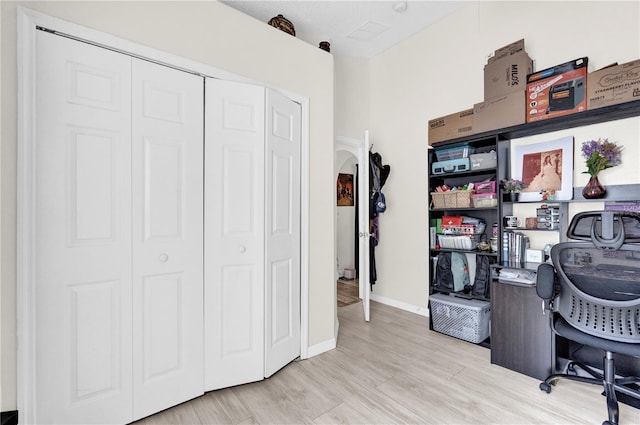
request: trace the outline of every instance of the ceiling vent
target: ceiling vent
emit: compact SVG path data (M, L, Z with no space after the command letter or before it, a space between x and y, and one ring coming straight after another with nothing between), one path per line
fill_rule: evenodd
M353 39L361 41L367 41L371 40L382 33L390 29L390 26L375 22L369 21L363 24L359 27L347 35L347 37Z

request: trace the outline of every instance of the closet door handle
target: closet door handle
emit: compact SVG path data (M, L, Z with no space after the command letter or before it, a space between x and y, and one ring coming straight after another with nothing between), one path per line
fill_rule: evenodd
M246 247L242 245L241 245L239 249L240 253L245 253L246 251Z
M167 262L169 258L169 256L165 253L164 253L159 256L159 261L163 262Z

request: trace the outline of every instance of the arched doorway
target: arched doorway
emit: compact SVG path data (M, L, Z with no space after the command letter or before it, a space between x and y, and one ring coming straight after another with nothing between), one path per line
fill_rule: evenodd
M369 145L368 132L366 132L363 139L355 139L338 137L336 141L336 148L334 164L336 183L340 174L346 174L353 173L353 191L365 196L354 196L354 205L345 207L336 205L336 222L334 233L336 244L336 277L353 263L354 269L357 261L359 271L357 275L359 296L363 301L364 320L369 321L369 302L370 294L369 255L358 255L357 260L355 253L356 244L358 253L369 253L369 205L368 200L369 172L360 172L356 178L356 169L363 170L368 170L368 155ZM338 184L336 184L336 200L338 200ZM356 232L356 221L358 227Z

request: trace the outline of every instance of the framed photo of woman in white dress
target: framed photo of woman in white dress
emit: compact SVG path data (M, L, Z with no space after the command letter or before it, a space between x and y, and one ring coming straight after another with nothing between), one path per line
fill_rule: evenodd
M520 194L520 201L539 201L543 199L556 200L571 200L573 196L573 137L569 136L561 139L540 143L525 145L518 145L514 147L514 178L521 180L527 185Z

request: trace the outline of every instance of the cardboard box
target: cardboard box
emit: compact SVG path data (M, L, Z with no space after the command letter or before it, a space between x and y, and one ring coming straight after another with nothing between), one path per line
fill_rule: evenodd
M525 90L526 84L526 75L533 73L533 62L524 49L524 40L520 40L516 42L497 50L494 55L490 58L484 68L484 100L490 100L508 94Z
M604 68L595 72L589 73L587 81L587 109L594 109L640 99L640 59L620 65L616 65Z
M473 107L456 113L430 120L428 124L428 144L430 145L437 142L471 135L474 133L473 126Z
M507 56L517 54L525 51L524 42L524 38L505 46L495 50L494 55L488 59L488 63L501 59Z
M520 91L508 94L483 102L474 105L474 119L473 128L475 133L479 133L521 124L525 123L526 119L525 106L526 108L525 90Z
M588 58L584 57L531 74L527 78L526 122L533 122L585 111L587 107L587 74Z

